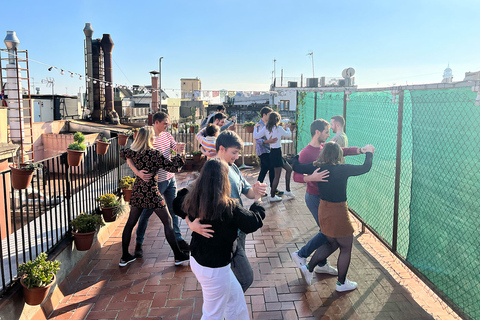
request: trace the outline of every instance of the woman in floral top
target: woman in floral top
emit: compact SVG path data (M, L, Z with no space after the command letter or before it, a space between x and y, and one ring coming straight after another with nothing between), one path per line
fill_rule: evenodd
M168 242L174 252L176 265L180 264L188 259L188 255L181 251L174 236L172 221L164 200L158 189L156 174L160 168L172 172L176 172L183 166L184 162L182 158L178 155L172 158L171 160L164 157L161 152L153 148L154 131L152 127L145 127L140 129L136 138L131 147L122 150L120 156L124 159L128 158L132 160L135 166L139 170L145 170L152 174L152 178L147 181L140 179L135 179L131 196L130 203L131 208L129 217L122 234L122 257L119 264L122 267L135 260L135 257L128 252L132 232L134 227L138 221L143 209L154 209L156 214L161 220L164 226L165 235Z

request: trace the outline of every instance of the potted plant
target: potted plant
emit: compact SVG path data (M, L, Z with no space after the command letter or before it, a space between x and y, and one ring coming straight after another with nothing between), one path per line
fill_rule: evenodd
M124 146L127 144L127 141L129 137L133 135L133 131L131 130L129 130L121 134L118 134L118 144Z
M192 123L190 126L190 133L196 133L194 134L198 133L199 129L199 125L195 123Z
M105 155L107 153L110 143L106 137L103 137L102 140L97 140L97 154L101 155Z
M200 162L202 158L202 152L198 151L193 151L192 154L194 163L195 162Z
M122 192L124 196L124 201L128 202L130 200L132 192L133 185L136 179L129 176L124 176L120 181L119 186L122 190Z
M248 121L243 124L243 128L245 128L247 133L252 133L254 132L254 128L255 124L253 121Z
M13 167L15 166L10 166L11 172L11 181L13 188L18 189L27 189L30 184L35 170L44 166L40 163L32 163L30 164L20 164L19 168Z
M74 240L75 246L78 251L85 251L90 249L92 245L94 237L95 232L97 228L105 225L100 215L92 214L88 214L82 213L69 223L73 227L72 233L74 236Z
M173 122L172 125L172 127L178 129L178 123L177 122Z
M40 305L46 297L50 288L53 284L55 280L55 276L60 268L59 267L61 263L58 261L47 261L47 257L46 253L42 253L33 260L22 264L18 267L19 272L23 276L19 279L23 289L25 302L30 305Z
M134 128L131 130L133 133L133 139L135 140L139 131L139 128Z
M290 122L290 127L291 131L294 131L296 128L296 122Z
M85 139L84 135L80 132L76 132L74 135L74 142L70 144L69 145L67 149L68 156L67 157L67 161L69 166L79 166L83 158L83 155L86 148L85 144L83 143Z
M102 195L96 199L100 204L102 212L103 217L106 223L107 222L112 222L116 220L118 214L119 215L123 211L123 207L117 198L114 194L108 193L110 194L106 194Z

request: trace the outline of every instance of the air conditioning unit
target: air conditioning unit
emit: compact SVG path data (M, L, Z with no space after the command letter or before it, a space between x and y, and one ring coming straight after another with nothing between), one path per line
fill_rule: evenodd
M297 86L297 82L289 81L288 82L288 87L291 88L296 88Z
M344 87L346 84L346 79L339 79L338 84L338 86Z
M318 87L318 78L307 78L306 81L306 87L310 88L317 87Z

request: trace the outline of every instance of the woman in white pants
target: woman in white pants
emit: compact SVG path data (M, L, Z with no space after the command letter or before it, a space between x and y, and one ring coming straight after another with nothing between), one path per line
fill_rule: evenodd
M190 192L184 189L179 192L174 202L174 213L184 218L188 215L189 220L193 221L198 218L203 225L208 225L213 232L206 237L194 232L192 233L190 263L192 270L202 287L203 301L203 314L201 319L231 319L248 320L249 316L243 291L230 266L233 245L239 231L246 233L254 232L263 225L262 221L265 216L265 211L263 207L254 203L249 210L243 208L238 201L230 197L231 189L228 176L229 168L226 162L218 158L214 158L207 161L201 171Z

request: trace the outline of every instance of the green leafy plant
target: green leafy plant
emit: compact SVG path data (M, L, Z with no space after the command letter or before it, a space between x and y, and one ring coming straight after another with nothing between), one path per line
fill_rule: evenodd
M81 213L81 214L71 221L70 224L74 230L78 233L88 233L96 231L97 228L105 225L100 215L93 214L89 214Z
M249 122L245 122L243 125L243 128L254 126L255 126L255 122L251 121L247 121Z
M203 153L200 151L194 151L193 150L192 155L200 155Z
M123 176L119 183L119 187L122 189L132 189L133 185L136 179L129 176Z
M46 253L42 253L33 260L22 264L18 267L19 273L24 275L23 282L29 289L36 287L43 287L48 285L52 282L54 277L57 273L60 268L59 267L61 263L58 261L47 261L47 257Z
M108 139L105 137L103 137L101 141L105 143L109 143Z
M99 196L96 200L100 203L102 207L114 207L119 205L120 203L116 196L115 195L110 193L111 194L106 194Z
M74 135L74 142L69 144L67 149L80 151L84 151L86 148L85 144L83 143L85 140L85 139L84 135L80 132L76 132Z
M292 126L295 126L297 124L295 123L297 122L294 121L290 122L291 127Z
M21 165L20 168L21 170L30 171L32 171L36 169L43 168L43 164L39 163L29 163L31 164Z

